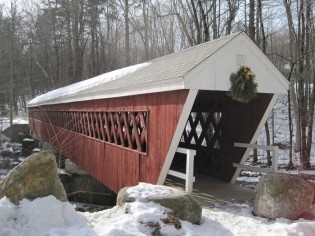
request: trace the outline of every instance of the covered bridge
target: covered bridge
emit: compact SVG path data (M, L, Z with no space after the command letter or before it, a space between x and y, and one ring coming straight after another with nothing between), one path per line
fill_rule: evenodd
M60 150L60 152L112 190L118 192L122 187L143 182L163 184L172 163L178 147L196 150L195 171L225 180L230 181L237 170L232 165L240 162L246 150L234 147L235 142L254 144L279 94L288 92L288 83L285 78L245 33L237 33L141 64L114 71L65 87L52 91L37 97L28 103L29 113L29 124L31 131ZM257 97L248 103L235 102L227 93L231 86L230 75L238 70L242 65L247 65L256 74L257 90Z

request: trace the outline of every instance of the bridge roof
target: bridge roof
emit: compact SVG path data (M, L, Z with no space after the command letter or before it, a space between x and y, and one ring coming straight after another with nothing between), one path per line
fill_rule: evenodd
M241 32L192 47L185 50L161 57L148 62L120 69L46 93L35 98L28 103L29 107L35 106L91 100L97 99L118 97L183 89L202 89L218 91L228 91L230 87L229 75L233 72L236 72L239 67L245 64L250 67L256 75L256 79L258 83L258 92L267 93L286 93L289 85L284 77L254 43L250 40L246 34Z

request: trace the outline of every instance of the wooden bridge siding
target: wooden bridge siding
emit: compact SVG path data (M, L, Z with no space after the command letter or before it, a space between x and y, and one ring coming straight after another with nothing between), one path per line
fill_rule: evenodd
M188 90L177 91L142 95L119 98L97 100L64 104L60 104L40 107L45 111L139 111L143 110L149 112L147 124L148 130L147 145L148 149L146 155L110 144L76 133L35 120L30 117L30 125L34 122L35 127L30 126L35 133L47 140L52 141L49 133L60 132L58 136L58 140L68 139L63 145L57 142L51 143L65 155L76 163L94 177L116 192L123 187L136 184L140 181L152 183L156 183L169 147L188 93Z
M62 154L70 159L94 177L117 193L122 186L133 185L139 182L139 173L138 169L139 165L139 161L138 154L132 151L120 149L121 148L106 144L104 142L78 134L74 132L67 130L36 120L30 119L30 123L34 122L35 129L32 130L34 132L59 150ZM56 140L63 140L66 142L59 142ZM51 135L49 134L57 134L57 136Z

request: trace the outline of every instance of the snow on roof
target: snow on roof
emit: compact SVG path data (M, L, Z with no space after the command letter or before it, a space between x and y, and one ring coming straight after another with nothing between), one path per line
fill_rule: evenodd
M287 90L287 83L281 74L263 53L256 51L260 51L256 45L250 41L249 37L244 32L239 32L189 48L185 50L164 56L142 64L132 66L111 72L71 85L52 91L37 97L28 103L29 107L35 106L91 100L134 95L183 89L202 89L226 91L230 88L229 74L235 70L235 53L250 53L248 61L256 57L256 70L262 75L258 78L261 86L258 87L259 92L279 93ZM270 81L266 81L265 78L275 79L272 88ZM240 39L235 41L237 45L232 43L236 38ZM247 49L248 46L253 49ZM221 61L217 61L220 57ZM228 45L231 47L224 47Z
M150 64L148 63L141 63L143 64L139 64L127 67L113 71L82 81L57 89L51 91L36 97L29 102L28 105L30 106L42 103L43 102L47 102L58 99L58 100L63 97L68 96L75 94L77 94L85 90L94 88L103 84L117 79L142 68Z

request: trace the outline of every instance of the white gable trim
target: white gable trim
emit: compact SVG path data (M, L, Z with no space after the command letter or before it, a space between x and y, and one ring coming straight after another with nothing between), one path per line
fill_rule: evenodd
M252 51L253 50L260 56L261 60L263 60L271 71L275 76L275 78L286 88L286 92L289 88L290 83L289 82L285 77L278 69L270 60L260 49L249 37L247 34L243 33L241 35L245 38L251 47Z
M245 33L243 33L238 35L232 40L227 43L189 72L184 77L186 89L200 89L216 91L228 91L231 85L229 80L230 74L237 71L241 65L237 63L242 63L250 67L256 75L256 80L258 84L258 93L286 93L289 87L289 83L281 73L253 42L249 39ZM244 57L243 62L239 62L238 57Z

